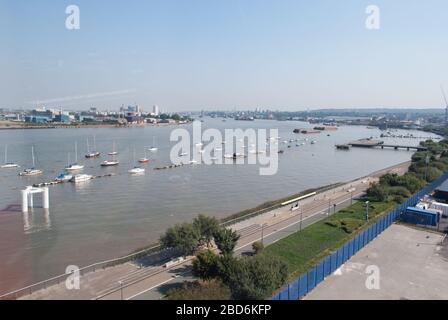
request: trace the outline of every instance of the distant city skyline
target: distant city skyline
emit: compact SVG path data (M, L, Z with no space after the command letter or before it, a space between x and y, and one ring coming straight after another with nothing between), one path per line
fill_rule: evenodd
M252 110L256 108L285 111L293 111L335 108L445 108L440 85L448 91L448 65L445 60L448 47L446 40L448 2L441 0L418 2L399 0L358 1L348 0L342 4L327 0L310 1L288 0L246 0L210 1L202 0L64 1L41 0L35 4L25 0L0 0L0 108L31 108L40 107L86 110L93 106L103 110L119 109L121 105L139 104L144 110L151 111L154 105L167 112L211 110ZM380 9L381 24L379 30L368 30L364 24L368 16L366 9L371 3ZM80 30L66 29L68 5L78 5L80 12Z

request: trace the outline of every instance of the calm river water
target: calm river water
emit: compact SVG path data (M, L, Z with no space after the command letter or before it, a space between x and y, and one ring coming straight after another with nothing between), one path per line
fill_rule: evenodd
M172 145L168 138L175 126L159 127L75 129L11 130L0 131L0 155L2 164L4 146L8 144L8 161L19 163L23 167L31 166L31 146L35 145L36 167L45 170L43 175L30 178L18 177L18 169L0 169L0 294L65 272L66 265L84 266L91 263L124 255L155 242L166 228L176 223L190 220L199 213L220 217L310 188L353 179L383 168L409 160L413 152L406 151L357 149L346 151L336 150L335 144L347 142L358 138L377 137L382 133L378 130L359 126L343 126L336 130L314 135L294 135L292 129L311 127L308 123L295 122L259 121L250 122L207 118L203 124L203 128L216 128L222 130L229 128L278 128L282 140L309 138L303 146L297 147L295 141L288 150L287 144L280 146L286 153L279 155L279 169L277 175L260 177L258 165L190 165L168 170L155 171L153 167L169 165L169 152ZM96 179L78 186L70 183L50 187L50 209L48 215L38 208L26 215L20 212L20 190L31 184L53 180L65 167L69 152L73 162L75 140L78 145L79 161L85 165L84 173L99 175L114 173L113 177ZM153 161L148 166L144 176L132 176L127 172L133 164L133 151L135 147L137 159L143 156L145 147L153 144L154 136L159 150L155 153L148 153ZM99 166L113 147L114 141L119 154L120 166L106 169ZM96 137L96 148L104 154L101 159L89 160L83 158L87 150L87 138L91 144ZM419 143L418 139L383 138L386 142L414 145ZM415 131L394 132L426 137L431 134ZM184 125L186 129L191 130L192 125ZM41 203L37 196L36 205Z

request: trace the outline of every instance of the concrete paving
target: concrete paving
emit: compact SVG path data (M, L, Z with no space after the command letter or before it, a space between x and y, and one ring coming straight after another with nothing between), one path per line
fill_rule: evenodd
M346 263L320 284L303 299L308 300L381 300L388 299L397 300L405 300L448 299L448 241L446 237L442 244L443 234L398 224L394 224L380 235L373 241L355 255ZM377 266L379 273L379 282L375 282L372 276L373 268L368 266ZM374 283L379 283L379 288L375 288Z

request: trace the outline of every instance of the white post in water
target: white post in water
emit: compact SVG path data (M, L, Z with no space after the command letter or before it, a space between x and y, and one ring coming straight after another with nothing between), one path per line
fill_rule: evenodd
M41 189L43 189L42 200L42 205L44 209L49 209L49 191L48 187L45 187Z
M22 212L26 214L31 206L31 209L34 205L33 196L36 193L41 193L42 195L42 207L45 209L49 209L49 191L48 187L41 188L37 188L29 186L24 190L21 191L22 203Z
M26 190L22 190L21 192L22 200L22 211L23 213L27 213L28 211L28 192Z

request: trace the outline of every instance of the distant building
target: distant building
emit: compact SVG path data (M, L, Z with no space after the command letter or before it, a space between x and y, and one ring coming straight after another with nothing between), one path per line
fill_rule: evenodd
M54 112L51 110L47 110L44 108L40 109L36 109L32 110L30 114L25 117L25 122L32 123L45 123L52 122L54 117Z
M54 122L63 123L67 123L67 124L71 123L71 119L69 115L61 113L61 114L56 115L53 120Z
M159 116L160 112L159 108L156 104L155 106L154 104L153 109L152 115L155 116Z

